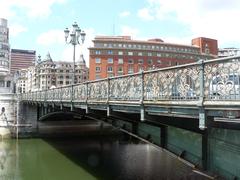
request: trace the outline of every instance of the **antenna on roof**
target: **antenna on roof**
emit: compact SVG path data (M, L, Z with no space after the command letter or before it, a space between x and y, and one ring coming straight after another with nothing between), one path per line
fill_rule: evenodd
M113 36L115 36L115 23L113 23Z

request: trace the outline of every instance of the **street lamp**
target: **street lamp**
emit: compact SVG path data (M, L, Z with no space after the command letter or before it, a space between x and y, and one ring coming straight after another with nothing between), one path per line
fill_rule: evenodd
M69 30L67 27L64 31L65 35L65 42L68 44L72 44L74 49L73 50L73 69L72 84L76 83L75 82L75 46L79 44L83 44L85 39L86 34L83 30L82 32L81 30L76 22L74 22L73 26L72 24L72 29L71 34ZM68 41L69 34L70 33L70 38ZM81 38L81 42L79 42L79 38Z

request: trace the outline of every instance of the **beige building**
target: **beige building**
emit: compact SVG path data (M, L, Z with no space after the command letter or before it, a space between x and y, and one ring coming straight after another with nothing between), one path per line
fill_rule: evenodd
M33 91L49 89L53 88L72 84L73 67L73 63L68 62L54 61L52 59L49 53L48 53L46 57L43 61L38 61L35 66L32 66L27 69L22 69L19 73L19 77L17 81L17 88L19 93L22 92L29 92ZM88 80L88 69L86 65L85 61L82 54L77 62L76 60L75 69L75 84L83 82Z

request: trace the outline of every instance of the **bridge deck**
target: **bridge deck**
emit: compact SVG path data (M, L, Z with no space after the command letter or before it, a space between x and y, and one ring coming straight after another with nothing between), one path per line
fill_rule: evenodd
M199 118L199 127L204 129L206 127L205 122L207 116L234 118L239 118L240 102L240 56L230 57L205 61L201 60L195 63L137 73L128 75L104 79L51 89L43 91L29 92L19 96L20 100L24 102L52 104L55 105L84 108L87 112L89 108L106 110L108 114L112 111L119 111L136 112L141 114L141 120L144 120L144 113L165 113L171 115L183 115L197 117Z

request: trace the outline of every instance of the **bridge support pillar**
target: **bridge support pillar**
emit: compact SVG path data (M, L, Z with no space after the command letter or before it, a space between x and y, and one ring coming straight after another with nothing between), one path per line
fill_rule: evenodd
M208 129L205 129L202 135L202 166L203 170L207 170L208 168Z
M140 119L141 121L145 121L145 110L143 105L141 105L140 112Z
M20 135L21 136L28 135L28 133L33 133L37 132L38 122L37 122L39 114L38 113L39 108L38 107L37 105L25 103L20 102L19 104L18 102L18 110L17 121L18 126L17 128L16 137L18 137L18 132Z
M108 104L107 109L107 116L110 116L112 112L111 108Z
M52 103L51 110L51 112L54 112L55 110L55 105L56 104Z
M47 106L49 105L45 104L44 103L43 109L44 107L44 114L45 116L48 112L48 107Z
M138 135L138 123L137 122L133 122L132 125L132 133Z
M167 134L167 130L166 126L162 125L160 127L160 147L165 148L166 144L166 143L167 138L166 140L167 136L166 138Z
M208 170L209 168L209 146L210 148L209 141L209 133L211 129L211 122L213 121L213 117L206 117L206 127L203 131L202 136L202 166L203 170Z

